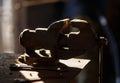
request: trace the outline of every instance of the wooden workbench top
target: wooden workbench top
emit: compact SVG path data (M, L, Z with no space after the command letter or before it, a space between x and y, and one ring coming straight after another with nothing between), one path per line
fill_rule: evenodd
M74 79L77 74L79 74L82 69L88 64L90 60L85 60L77 58L73 58L66 60L60 60L59 63L60 61L59 65L55 66L39 66L40 69L34 70L25 70L15 71L11 71L9 68L10 64L17 63L17 57L21 55L19 54L13 54L7 53L4 53L0 54L0 83L24 83L22 82L28 83L28 82L31 83L69 83ZM53 70L48 70L52 68L52 69L56 69L55 71ZM64 71L56 71L60 69ZM44 70L44 68L47 68L47 71L46 69ZM41 69L42 67L43 69ZM19 82L20 80L21 82Z

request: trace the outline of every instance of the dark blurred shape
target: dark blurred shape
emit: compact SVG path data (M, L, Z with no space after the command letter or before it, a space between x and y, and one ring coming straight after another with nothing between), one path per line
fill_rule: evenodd
M48 3L39 5L31 6L26 8L27 16L27 24L29 27L29 28L33 29L37 27L44 27L42 28L47 27L48 27L50 23L51 23L57 20L61 19L62 7L63 3L59 2L54 2L56 3Z
M98 12L99 13L103 13L101 14L105 13L107 5L108 5L109 0L95 0L91 1L87 0L66 0L68 1L64 0L64 6L63 17L72 17L70 18L81 16L79 17L84 16L88 16L92 18L95 18Z
M120 55L119 57L120 45L119 30L119 22L118 24L120 17L120 1L118 0L92 0L94 1L86 0L63 0L65 1L65 5L64 7L65 11L63 13L63 17L78 18L82 18L84 19L89 18L97 28L96 30L97 30L99 36L104 36L108 38L109 44L107 47L104 47L103 60L104 64L102 65L104 66L103 69L104 74L103 75L103 79L105 83L119 83L120 81L120 70L119 66L120 62L119 63Z

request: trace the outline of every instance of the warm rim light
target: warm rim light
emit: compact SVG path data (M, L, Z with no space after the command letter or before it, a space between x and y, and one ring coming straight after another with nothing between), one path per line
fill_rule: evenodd
M37 81L35 82L31 82L34 83L46 83L43 81Z
M27 70L21 70L23 71L19 71L22 75L23 76L28 80L32 81L36 80L40 80L39 81L31 82L34 83L46 83L42 80L41 79L38 75L39 72L35 71L27 71L29 70L25 71ZM17 60L15 61L19 64L20 64L27 65L22 63L21 63Z
M73 22L80 22L89 23L85 20L79 19L74 19L70 21Z
M42 79L38 76L38 72L36 71L22 71L24 70L20 71L20 72L26 79L31 80L39 80Z
M89 59L82 59L74 58L70 58L72 59L64 60L60 60L58 61L68 66L69 67L71 67L83 69L91 60Z

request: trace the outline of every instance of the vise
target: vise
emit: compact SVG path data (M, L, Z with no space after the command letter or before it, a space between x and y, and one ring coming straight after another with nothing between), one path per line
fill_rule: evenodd
M59 59L68 59L72 57L80 56L80 55L85 53L86 52L90 49L97 44L96 39L96 34L92 26L88 21L79 19L73 19L71 20L67 18L68 19L59 20L52 23L46 28L36 28L35 30L25 29L21 32L20 37L20 44L24 47L25 51L26 54L19 56L18 59L21 62L26 63L31 65L38 64L57 64ZM38 50L38 53L35 51ZM49 49L49 53L48 51Z

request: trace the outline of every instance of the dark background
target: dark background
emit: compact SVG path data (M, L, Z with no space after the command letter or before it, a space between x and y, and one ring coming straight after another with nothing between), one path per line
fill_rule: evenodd
M15 43L14 44L14 48L13 52L18 53L24 53L24 50L19 43L19 35L22 30L26 28L33 29L40 27L47 28L49 25L51 23L58 20L65 18L72 18L70 19L77 18L84 18L82 19L88 18L92 21L97 28L98 35L101 36L105 36L106 38L106 34L102 27L104 27L100 24L99 20L99 16L102 15L106 18L108 25L107 27L109 28L110 32L115 39L116 42L115 42L110 45L104 47L103 60L104 63L103 68L103 77L104 83L115 83L116 75L115 63L118 65L119 61L116 63L115 62L116 59L113 58L116 56L119 60L120 45L120 40L119 36L120 34L119 30L120 26L119 24L120 14L120 1L118 0L91 0L93 1L87 0L59 0L54 2L46 3L42 3L37 0L35 4L34 3L30 5L26 4L29 3L32 3L33 0L14 0L11 2L13 3L13 7L14 23L13 32L10 34L14 34ZM118 53L117 55L112 55L110 51L110 46L114 45L114 43L118 46L118 51L113 51L115 54L115 52ZM1 12L2 14L2 4L3 0L0 0L0 18L2 17ZM1 53L6 51L2 45L0 43L0 51ZM1 36L0 34L0 39L2 36L2 38L4 37L3 33ZM120 77L119 71L117 75L118 76ZM6 41L13 41L11 40L7 40L6 38ZM1 20L0 20L0 23L3 21ZM4 42L2 39L1 42ZM0 24L0 28L1 28L1 24ZM25 3L25 2L26 1L28 3ZM1 30L0 33L1 34ZM10 49L9 47L8 49Z

